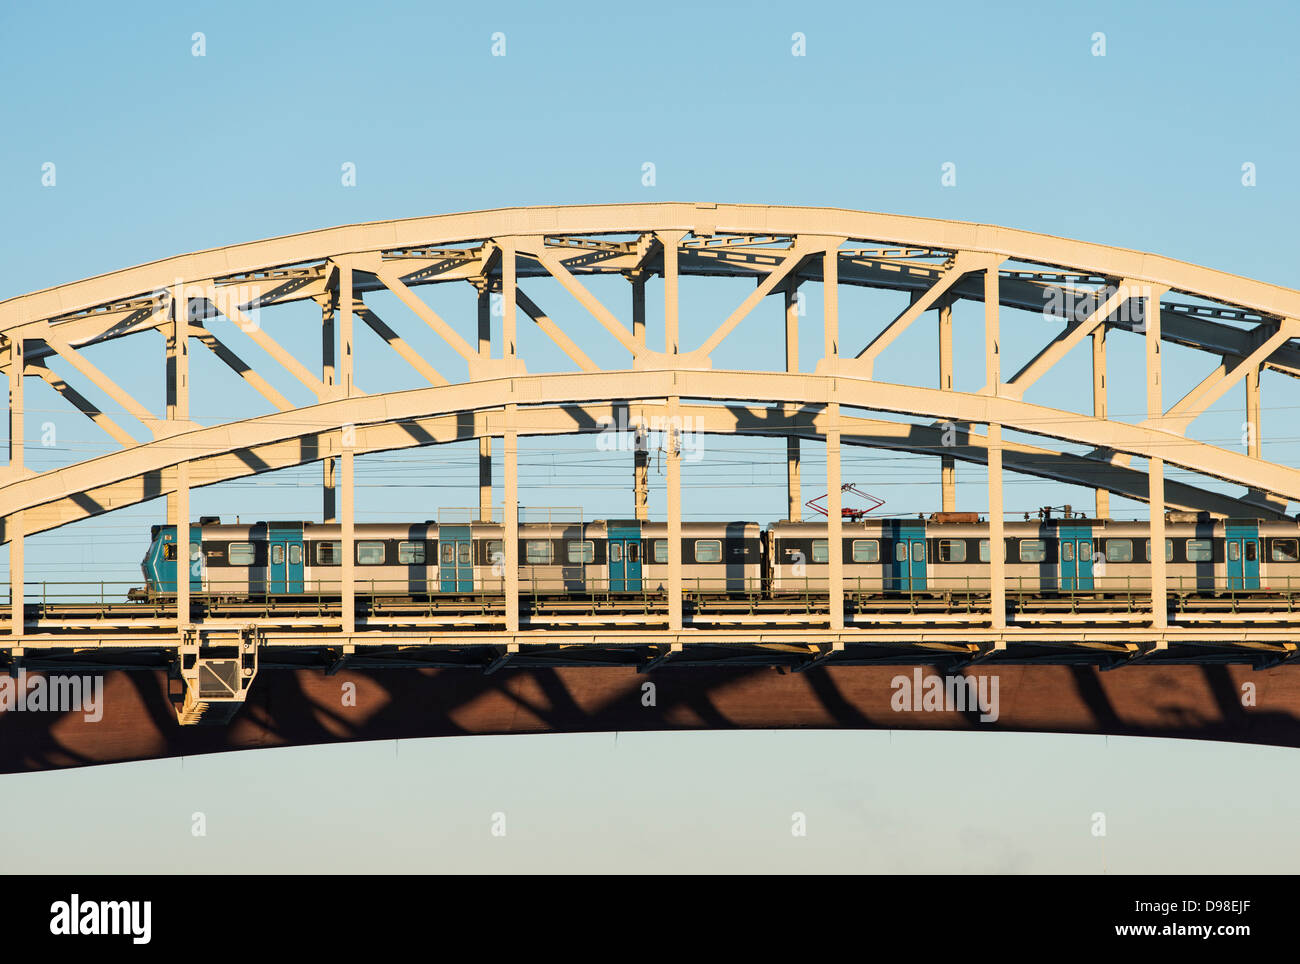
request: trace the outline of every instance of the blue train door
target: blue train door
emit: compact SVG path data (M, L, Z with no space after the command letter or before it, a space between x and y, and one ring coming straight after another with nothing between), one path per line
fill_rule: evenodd
M1071 524L1058 526L1060 582L1060 589L1067 591L1090 591L1094 588L1092 571L1093 555L1093 545L1090 525Z
M268 548L268 591L274 593L299 594L303 592L304 569L304 555L302 523L269 523L267 532Z
M909 521L897 520L886 528L893 530L894 541L894 556L892 562L888 588L900 591L922 591L927 588L925 526L923 521Z
M473 592L473 574L471 528L467 526L440 526L438 531L439 553L439 573L442 592Z
M640 523L610 522L607 529L609 577L610 590L616 592L640 592L642 588L641 533Z
M191 591L201 591L202 558L200 541L190 542L189 561L178 560L175 526L165 526L160 531L159 551L161 556L157 571L159 587L162 592L177 592L177 569L189 568ZM190 529L192 539L198 534L199 527L192 525Z
M1225 559L1228 588L1232 590L1259 589L1259 542L1257 521L1238 521L1228 520L1226 524L1226 550Z

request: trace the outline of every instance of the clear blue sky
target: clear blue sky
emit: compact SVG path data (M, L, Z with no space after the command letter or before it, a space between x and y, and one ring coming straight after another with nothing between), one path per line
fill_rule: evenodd
M345 223L522 204L688 200L821 205L987 222L1147 250L1293 287L1300 286L1296 9L1278 4L933 4L925 7L736 2L570 7L532 3L325 4L289 11L268 3L0 8L0 150L1 298L188 251ZM757 733L450 740L432 744L279 751L5 779L0 814L31 829L4 862L15 869L119 867L128 848L143 869L177 868L192 861L189 812L226 808L205 858L255 868L320 866L315 830L327 828L343 854L336 869L410 869L421 860L453 867L666 867L1101 870L1086 818L1112 806L1109 870L1283 869L1300 849L1283 837L1252 848L1233 816L1255 794L1283 809L1300 787L1287 751L1066 737ZM718 439L686 474L689 517L772 519L783 509L781 444ZM163 512L155 503L30 540L28 578L136 581L148 528ZM426 518L423 508L473 503L473 454L451 448L360 460L362 518ZM539 441L522 449L524 503L582 506L589 517L628 513L631 470L616 457L607 483L590 481L602 455L583 439ZM193 512L266 518L319 513L313 469L196 492ZM845 475L901 512L930 509L938 499L937 467L921 459L866 452L847 457ZM36 468L74 461L110 445L58 398L31 386L27 438L53 420L60 444L30 452ZM195 353L196 417L209 422L259 411L258 400ZM1278 376L1264 376L1265 456L1294 463L1300 449L1288 429L1300 392ZM68 833L67 799L121 805L127 843ZM536 836L503 856L494 839L467 831L504 797ZM376 343L362 343L357 363L363 389L418 383ZM686 318L717 321L748 289L685 285ZM1140 362L1112 353L1112 412L1141 411ZM1244 399L1234 391L1197 424L1198 437L1227 444L1239 434ZM748 337L728 340L728 366L755 364L780 308L763 305ZM1089 494L1029 481L1008 487L1008 508L1089 501ZM1005 318L1007 371L1041 345L1041 320ZM1211 362L1170 349L1166 403L1204 376ZM895 344L891 364L933 373L931 329ZM1068 360L1082 393L1063 378L1030 398L1064 406L1088 402L1084 360ZM868 330L898 309L888 298L856 293L844 302ZM293 348L312 344L304 316L266 314L269 331ZM575 337L594 329L577 306L543 286L547 306ZM803 809L825 836L791 847L788 812ZM964 468L958 507L984 508L982 472ZM976 334L958 309L958 388L979 378L961 365ZM923 793L956 771L970 794L954 819L951 795ZM163 388L150 367L125 383L157 409ZM421 289L469 334L468 301ZM123 343L92 356L110 370L140 350ZM388 830L413 813L428 816L413 842ZM395 328L410 329L396 301L376 298L375 307ZM940 186L943 163L957 164L957 186ZM356 164L357 186L340 186L342 163ZM791 57L792 33L806 34L807 56ZM256 797L241 800L224 786L233 776ZM642 163L656 164L657 185L642 186ZM496 31L506 34L506 57L490 56ZM1245 162L1256 165L1257 187L1240 183ZM41 186L44 163L56 164L56 186ZM193 33L205 34L206 56L192 57ZM1106 57L1091 55L1097 31L1106 34ZM1116 515L1146 512L1117 499ZM820 484L810 456L805 487Z

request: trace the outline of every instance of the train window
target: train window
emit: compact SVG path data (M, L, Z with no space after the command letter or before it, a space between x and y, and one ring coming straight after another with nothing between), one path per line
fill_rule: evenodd
M715 563L722 561L722 549L720 540L695 540L695 562L700 563Z
M255 549L252 543L245 542L229 543L227 554L229 563L234 566L249 566L255 563Z
M425 563L426 552L424 543L420 541L398 541L398 565L421 565Z
M610 562L619 563L623 562L623 543L619 541L609 542L609 558Z
M274 565L283 565L285 558L284 545L276 544L271 547L271 563Z
M301 565L303 561L303 551L301 545L294 544L289 547L288 554L288 560L290 565Z
M1186 544L1187 558L1189 562L1211 561L1213 556L1211 540L1193 540L1189 539Z
M1172 562L1173 558L1173 539L1166 539L1165 548L1165 562ZM1145 540L1145 547L1144 549L1146 561L1151 562L1151 539Z
M384 543L379 541L358 541L356 545L356 562L361 565L382 565L384 561Z
M316 543L315 547L316 565L341 565L341 542L334 541Z
M660 539L653 542L653 561L657 564L666 564L668 561L668 545L667 540Z
M852 540L852 560L856 563L873 563L879 561L879 542L875 540Z
M177 555L177 546L173 543L164 545L163 550L163 561L175 562Z
M594 563L594 542L589 540L569 541L567 545L568 563Z
M1105 553L1107 562L1133 562L1133 550L1132 541L1127 539L1109 539L1106 543Z
M1240 542L1236 540L1230 540L1228 543L1228 557L1229 561L1240 561Z
M1060 547L1060 562L1074 562L1074 543L1068 539L1061 542Z
M636 542L631 542L627 544L627 561L630 563L638 563L640 560L640 543Z
M966 545L964 541L956 540L937 540L938 562L963 563L966 559Z
M1300 561L1300 550L1296 539L1272 539L1271 555L1272 561L1292 563Z
M899 562L904 562L908 561L908 543L904 541L895 542L895 560Z
M1019 557L1021 562L1044 562L1046 554L1045 540L1021 540L1019 544Z
M526 540L525 545L525 561L529 564L550 564L553 559L552 544L546 540Z
M468 541L457 541L457 565L470 565L472 562L472 544Z
M824 564L829 562L828 540L823 539L819 540L813 540L811 548L811 562L818 563Z
M986 563L990 561L990 544L989 540L979 540L979 562Z
M489 540L486 544L488 561L494 564L504 561L504 554L503 541L499 540Z
M444 541L440 545L440 560L442 565L453 565L455 562L455 542Z
M1245 546L1245 557L1247 561L1257 561L1257 543L1254 539L1246 541Z

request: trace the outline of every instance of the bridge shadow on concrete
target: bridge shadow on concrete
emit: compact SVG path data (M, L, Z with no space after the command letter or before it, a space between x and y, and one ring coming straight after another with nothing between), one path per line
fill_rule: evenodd
M263 671L239 715L225 726L180 727L171 701L178 685L161 671L109 672L104 677L102 720L91 721L81 712L0 711L0 774L238 750L357 741L493 734L768 728L885 729L1074 733L1184 738L1300 747L1300 672L1282 667L1266 670L1221 666L1143 666L1104 672L1079 666L970 666L965 675L997 677L997 720L982 722L978 708L948 707L932 711L896 710L891 703L898 677L912 679L913 667L823 667L800 674L766 668L675 668L665 665L646 675L624 668L570 668L505 670L491 675L460 669L350 670L331 677L312 670ZM1242 705L1243 685L1254 685L1254 705ZM940 675L939 667L921 667L926 677Z

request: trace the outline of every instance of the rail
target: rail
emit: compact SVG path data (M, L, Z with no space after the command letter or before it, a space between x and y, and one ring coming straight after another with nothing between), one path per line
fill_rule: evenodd
M622 578L560 572L520 572L520 600L591 599L665 599L668 581L654 577ZM175 599L175 589L143 589L139 581L24 581L24 601L29 605L91 605L106 609L126 602L155 604ZM1151 580L1138 574L1077 580L1021 576L1005 578L1009 598L1071 601L1150 598ZM845 577L844 595L851 600L952 597L973 599L990 594L992 582L986 576ZM463 580L449 578L357 579L354 591L359 599L419 599L496 600L505 595L505 577L479 575ZM753 599L825 598L830 581L822 576L774 577L735 576L682 577L683 594L690 597L722 596ZM205 579L190 591L193 600L246 600L271 604L288 601L324 604L339 600L342 584L337 580L294 580L278 583ZM1264 577L1207 577L1175 575L1165 581L1169 597L1231 600L1269 596L1289 599L1300 595L1300 576ZM12 584L4 582L2 596L12 605Z

